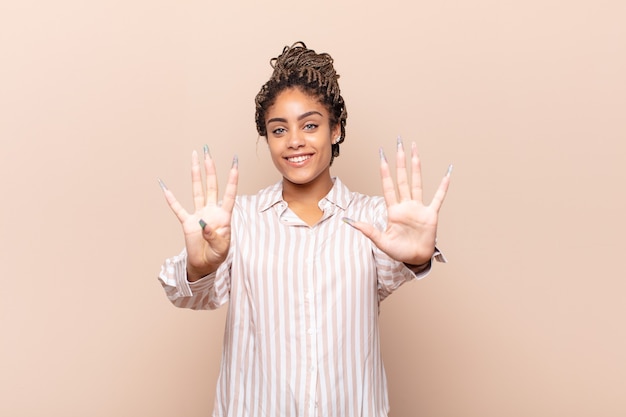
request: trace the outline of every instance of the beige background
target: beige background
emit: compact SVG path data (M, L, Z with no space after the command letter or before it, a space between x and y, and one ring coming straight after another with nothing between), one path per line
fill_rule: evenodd
M201 313L174 309L167 301L155 277L163 259L177 253L183 245L179 227L162 198L156 179L160 177L189 205L189 156L208 142L224 174L234 153L240 155L241 193L250 193L278 178L253 124L253 97L271 72L267 61L297 39L335 57L349 111L347 140L333 170L354 190L379 195L377 152L380 145L392 155L397 134L419 143L430 196L449 163L454 163L453 183L441 216L440 243L451 263L437 266L430 278L406 286L383 304L381 319L393 417L610 416L626 416L626 295L623 236L625 231L624 165L626 153L626 2L619 0L574 0L385 2L225 2L154 0L116 1L4 1L0 4L0 236L0 416L209 416L219 363L225 310Z

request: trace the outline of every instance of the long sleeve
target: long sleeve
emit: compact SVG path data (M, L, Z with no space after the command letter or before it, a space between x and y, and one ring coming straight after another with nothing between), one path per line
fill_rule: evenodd
M169 300L177 307L198 310L216 309L225 303L228 298L224 291L224 282L217 279L218 274L215 272L195 282L188 282L186 272L186 267L187 255L185 249L180 254L166 260L162 266L159 275L159 280L164 289Z

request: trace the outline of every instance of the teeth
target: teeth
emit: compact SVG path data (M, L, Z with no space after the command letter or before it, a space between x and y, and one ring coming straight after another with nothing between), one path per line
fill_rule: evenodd
M310 158L310 155L306 155L304 156L300 156L288 158L288 160L289 162L298 163L302 162Z

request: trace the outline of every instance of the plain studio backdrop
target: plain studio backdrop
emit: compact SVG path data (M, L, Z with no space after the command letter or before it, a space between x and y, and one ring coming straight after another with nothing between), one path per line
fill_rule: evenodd
M436 1L223 2L156 0L114 1L24 1L0 4L0 239L0 416L208 416L211 412L221 350L225 310L197 312L176 309L168 303L156 277L163 259L178 253L183 244L179 225L165 203L157 183L158 176L190 207L190 153L208 143L216 160L222 185L234 153L240 160L240 193L251 193L279 179L254 126L254 97L271 72L268 60L299 39L317 51L333 54L349 113L346 141L331 171L356 191L379 195L378 148L393 156L397 136L419 143L428 200L450 163L455 164L449 195L442 210L438 242L450 262L436 265L428 279L406 285L382 304L381 322L392 417L626 416L626 292L624 263L626 128L626 6L623 0Z

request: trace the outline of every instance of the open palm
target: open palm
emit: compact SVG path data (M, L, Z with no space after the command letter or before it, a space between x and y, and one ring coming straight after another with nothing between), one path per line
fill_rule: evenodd
M402 140L398 139L398 147L396 159L396 169L397 191L390 173L389 166L381 149L381 158L380 171L384 197L387 207L388 218L386 230L382 231L367 223L346 219L350 224L372 240L376 246L395 260L414 265L420 265L428 262L434 253L435 247L439 211L442 205L449 185L451 166L442 180L430 204L423 204L423 196L420 161L416 144L412 142L411 157L411 182L409 183Z
M192 187L194 206L194 211L190 213L185 210L175 197L173 193L160 182L166 199L170 207L182 225L187 253L187 271L189 280L193 281L214 271L226 258L230 244L232 211L236 200L238 177L238 170L236 156L233 162L222 203L218 204L217 180L214 163L205 145L204 160L204 167L206 175L206 188L203 188L200 164L197 152L192 153Z

